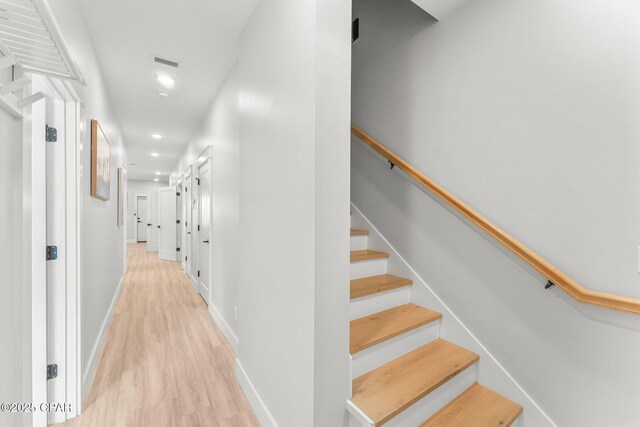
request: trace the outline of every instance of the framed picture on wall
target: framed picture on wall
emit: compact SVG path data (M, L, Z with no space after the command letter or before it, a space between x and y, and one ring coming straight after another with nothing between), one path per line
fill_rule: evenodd
M126 170L121 166L118 170L118 212L117 225L121 227L124 223L125 209L126 194L127 180L127 174Z
M110 200L110 145L97 120L91 120L91 154L92 158L91 167L91 196L104 201Z

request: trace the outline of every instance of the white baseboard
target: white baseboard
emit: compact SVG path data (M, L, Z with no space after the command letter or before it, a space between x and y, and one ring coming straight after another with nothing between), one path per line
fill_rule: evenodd
M83 407L94 376L97 363L103 347L104 342L113 314L117 302L123 286L126 274L121 277L121 278L115 293L105 317L101 326L101 328L95 342L90 356L88 365L83 374L82 380L81 399Z
M215 306L212 303L209 307L209 311L215 322L221 330L223 334L236 354L238 354L239 348L239 341L237 337L224 318Z
M147 252L158 252L158 246L156 245L152 245L154 246L147 246Z
M236 376L243 391L262 427L278 427L274 419L270 413L265 403L262 399L242 365L238 357L236 360Z
M128 240L127 241L128 244L134 244L138 242L134 239L130 239Z

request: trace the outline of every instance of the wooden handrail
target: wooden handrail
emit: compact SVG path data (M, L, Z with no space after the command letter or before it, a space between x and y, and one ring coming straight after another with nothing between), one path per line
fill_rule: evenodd
M640 300L586 289L527 247L511 236L435 182L423 174L376 140L353 124L351 128L353 134L397 167L440 199L488 234L544 276L551 282L561 288L579 302L636 314L640 314Z

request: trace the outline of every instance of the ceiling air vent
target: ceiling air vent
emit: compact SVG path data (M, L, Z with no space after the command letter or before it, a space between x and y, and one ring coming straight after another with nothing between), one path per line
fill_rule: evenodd
M168 59L156 56L154 56L154 62L169 66L174 68L178 68L179 67L179 63Z

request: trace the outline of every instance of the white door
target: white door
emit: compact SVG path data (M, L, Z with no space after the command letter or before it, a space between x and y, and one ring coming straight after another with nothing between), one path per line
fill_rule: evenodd
M183 230L181 226L184 221L182 211L182 206L183 186L181 181L176 188L176 236L176 260L181 262L182 265L183 258L181 255L183 237L182 232Z
M191 175L187 175L184 180L183 189L182 205L183 215L183 223L182 227L183 233L183 240L182 253L185 271L189 276L191 273L190 261L191 255L191 228L190 230L191 216L190 202L191 194Z
M48 401L65 403L66 399L66 324L64 320L66 316L66 227L65 219L66 211L65 170L66 166L65 153L65 105L62 100L46 98L45 113L47 126L56 129L57 136L55 141L46 141L46 239L48 247L56 247L57 254L53 256L54 250L48 251L54 259L48 260L46 272L47 276L46 290L47 296L47 365L57 365L57 376L47 382ZM48 412L48 423L58 423L66 420L64 412Z
M199 187L198 191L199 203L199 215L198 254L199 258L198 267L198 283L199 291L206 303L209 304L210 300L211 254L211 246L210 242L211 238L211 181L210 162L208 159L204 164L199 167Z
M176 187L165 187L159 189L159 209L158 252L160 259L175 261L177 260L176 241L177 232L176 223L176 212L177 208Z
M147 196L136 196L137 208L137 242L146 242L147 240L146 233L147 235L148 221Z

